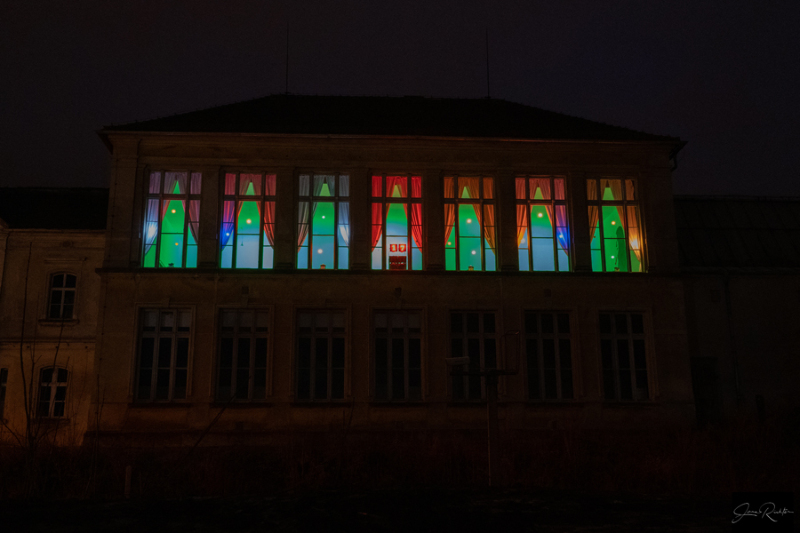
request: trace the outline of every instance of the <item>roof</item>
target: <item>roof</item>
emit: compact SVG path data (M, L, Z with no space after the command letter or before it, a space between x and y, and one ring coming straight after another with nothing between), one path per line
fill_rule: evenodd
M38 188L30 187L8 188L0 188L0 218L6 222L10 229L62 229L85 230L105 230L108 204L108 188Z
M699 196L675 196L675 213L681 265L684 270L727 269L800 269L800 198L719 197Z
M246 101L140 122L105 127L100 133L103 137L112 131L136 132L250 133L346 135L374 135L534 139L559 140L648 141L682 143L678 138L649 134L497 99L449 99L414 97L330 96L274 95Z

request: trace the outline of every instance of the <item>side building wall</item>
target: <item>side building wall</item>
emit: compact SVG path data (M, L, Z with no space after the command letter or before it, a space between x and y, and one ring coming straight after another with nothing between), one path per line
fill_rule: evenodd
M96 389L94 368L98 303L100 299L100 278L95 271L101 266L105 238L104 231L28 230L7 229L2 236L5 241L0 298L0 369L5 369L7 378L0 435L0 443L20 443L29 432L34 438L66 445L77 445L82 442L88 423L91 400ZM67 370L63 416L41 416L39 404L43 401L41 381L42 369L55 367ZM53 274L66 273L76 277L75 302L72 317L64 320L50 319L48 310ZM54 396L52 401L61 401Z

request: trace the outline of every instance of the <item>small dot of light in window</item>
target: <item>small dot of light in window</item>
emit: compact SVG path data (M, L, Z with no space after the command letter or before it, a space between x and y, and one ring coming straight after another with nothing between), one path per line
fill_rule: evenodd
M247 224L251 224L252 220L251 222L251 219L247 219L246 222Z
M476 255L476 251L474 250L470 253L472 253L472 255Z
M612 220L611 223L611 225L615 225L616 223L616 222Z
M177 242L176 241L175 246L179 246L179 243Z
M451 245L452 243L451 242L447 242L447 245Z
M228 232L227 231L226 236L230 236L230 233Z
M318 255L319 254L322 254L323 252L323 248L322 250L321 248L317 250Z
M473 223L472 222L472 219L469 218L465 221L469 224Z
M321 215L323 216L320 218L325 219L326 218L325 215Z
M538 216L540 218L544 217L543 216L543 215L542 213L538 213L537 217Z
M176 209L172 209L171 211L172 213L176 213Z
M612 259L614 259L616 257L612 255L611 258Z

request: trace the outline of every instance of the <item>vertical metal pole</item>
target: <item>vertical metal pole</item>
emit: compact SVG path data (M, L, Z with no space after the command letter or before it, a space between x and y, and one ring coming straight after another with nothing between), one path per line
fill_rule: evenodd
M489 473L489 485L493 487L502 485L499 462L500 454L498 439L499 430L498 419L497 401L498 389L497 391L498 376L490 373L486 377L487 409L488 441Z

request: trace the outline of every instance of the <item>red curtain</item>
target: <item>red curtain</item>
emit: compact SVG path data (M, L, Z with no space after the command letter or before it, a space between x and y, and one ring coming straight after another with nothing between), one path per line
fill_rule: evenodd
M454 226L455 218L455 204L445 204L445 246L449 240L450 235Z
M275 208L275 202L267 201L265 203L263 224L263 228L270 246L274 246L274 230Z
M421 252L423 249L422 222L422 203L411 203L412 217L411 216L412 229L412 236L414 241ZM416 177L412 177L412 198L421 198L421 180Z
M383 228L382 207L382 203L372 203L372 249L374 250L381 238Z

